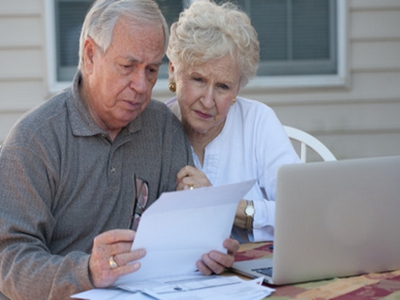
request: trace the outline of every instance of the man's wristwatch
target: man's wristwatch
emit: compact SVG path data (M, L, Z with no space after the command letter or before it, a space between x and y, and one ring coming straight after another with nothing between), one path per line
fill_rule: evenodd
M253 201L246 200L247 205L245 209L245 214L247 219L246 220L246 230L251 230L253 227L253 220L255 211L254 209L254 205Z

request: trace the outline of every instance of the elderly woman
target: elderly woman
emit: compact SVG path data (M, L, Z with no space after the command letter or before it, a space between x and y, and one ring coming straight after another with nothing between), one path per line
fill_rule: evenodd
M169 71L169 89L177 95L166 103L180 118L192 147L192 151L197 169L189 166L183 168L178 174L178 190L202 186L227 184L256 178L257 182L238 205L232 235L241 242L273 240L275 207L276 179L277 169L284 164L298 163L299 159L281 124L272 109L262 103L238 97L240 91L256 73L259 57L259 44L256 31L252 26L248 16L231 3L220 5L208 0L200 0L195 2L181 14L179 20L171 26L171 33L167 55L170 60Z

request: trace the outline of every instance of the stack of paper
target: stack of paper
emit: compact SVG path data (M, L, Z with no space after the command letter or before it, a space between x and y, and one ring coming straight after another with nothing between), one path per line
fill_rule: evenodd
M114 285L119 289L99 289L73 295L72 298L91 299L158 299L162 300L195 299L194 295L199 299L261 299L270 294L271 290L253 281L244 281L237 277L219 276L203 276L196 270L196 263L203 254L216 250L227 253L222 242L230 236L235 215L237 204L254 184L255 180L235 184L164 193L143 213L133 245L132 250L142 248L146 249L147 255L140 260L141 268L136 272L120 277Z
M235 276L231 277L225 276L202 276L202 278L193 279L193 281L187 278L180 281L170 277L168 282L158 281L159 286L147 289L143 291L132 292L122 289L112 288L114 289L97 289L88 291L74 295L72 298L95 300L152 300L156 299L163 300L186 300L190 299L203 300L260 300L270 295L274 290L261 285L263 278L245 281Z

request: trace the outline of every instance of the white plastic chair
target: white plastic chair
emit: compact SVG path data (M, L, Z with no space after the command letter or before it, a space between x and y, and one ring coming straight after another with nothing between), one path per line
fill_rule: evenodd
M307 148L311 149L316 153L325 161L335 161L336 159L330 150L321 142L316 138L309 134L299 129L288 126L283 126L289 138L296 141L300 143L300 158L302 162L306 162L307 156Z

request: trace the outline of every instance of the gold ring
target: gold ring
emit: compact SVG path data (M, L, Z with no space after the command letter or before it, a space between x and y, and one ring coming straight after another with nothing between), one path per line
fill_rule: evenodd
M109 259L109 265L111 269L113 269L119 267L119 265L115 262L114 257L115 256L111 256Z
M192 190L194 189L194 185L189 185L189 189Z

